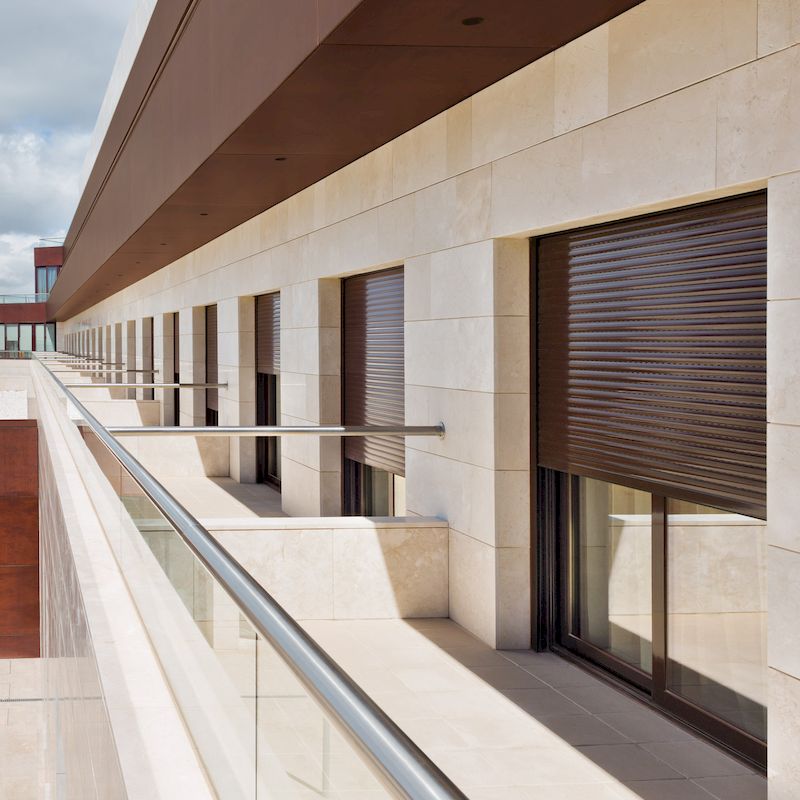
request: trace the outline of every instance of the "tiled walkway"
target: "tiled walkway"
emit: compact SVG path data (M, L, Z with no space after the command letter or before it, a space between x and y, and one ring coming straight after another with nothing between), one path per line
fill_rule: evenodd
M0 797L4 800L38 800L47 796L44 778L43 706L39 659L0 659Z
M494 652L448 620L312 621L304 626L473 800L765 800L767 784L762 777L639 703L556 656L521 652ZM18 800L49 797L43 769L42 706L38 659L0 660L0 798Z
M303 625L473 800L714 800L765 800L767 782L753 771L634 700L556 656L526 652L494 652L449 620L385 621L311 621Z

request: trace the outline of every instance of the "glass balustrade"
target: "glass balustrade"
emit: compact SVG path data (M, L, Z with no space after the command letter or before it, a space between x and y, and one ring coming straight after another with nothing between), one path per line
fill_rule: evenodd
M88 468L84 479L104 520L117 559L211 783L220 798L288 800L327 798L362 800L399 796L378 778L376 767L295 673L285 656L265 638L150 498L125 466L109 451L62 386L54 379L50 385L69 414L89 452L82 449ZM461 797L456 790L424 797Z

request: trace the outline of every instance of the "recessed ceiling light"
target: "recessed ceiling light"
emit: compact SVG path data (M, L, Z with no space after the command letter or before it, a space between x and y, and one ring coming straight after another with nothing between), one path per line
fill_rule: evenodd
M474 16L476 17L469 17L462 19L462 25L467 26L473 26L478 25L484 22L484 17Z
M161 246L167 246L167 243L161 243Z
M280 162L285 161L288 159L284 156L279 156L274 158L274 160Z
M200 216L208 216L208 212L200 212Z

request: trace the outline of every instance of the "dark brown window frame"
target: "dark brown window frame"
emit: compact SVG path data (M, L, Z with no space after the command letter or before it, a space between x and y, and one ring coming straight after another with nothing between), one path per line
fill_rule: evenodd
M761 771L766 772L767 744L674 693L666 689L667 649L666 580L667 539L666 530L665 495L650 484L626 481L623 476L593 472L591 476L651 492L653 499L653 576L653 672L652 677L584 642L575 649L561 643L561 636L567 611L574 608L568 604L569 570L561 551L565 527L571 524L570 494L567 476L553 469L539 467L537 387L538 383L538 301L537 236L530 239L530 283L529 287L531 404L533 425L531 429L530 444L532 647L541 652L550 650L578 664L672 720L711 740L734 756L744 760ZM682 492L680 498L722 507L726 505L706 495ZM764 514L752 506L728 509L760 518Z

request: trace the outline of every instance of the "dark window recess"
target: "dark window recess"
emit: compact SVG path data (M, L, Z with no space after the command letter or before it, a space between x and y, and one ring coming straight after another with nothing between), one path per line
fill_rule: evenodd
M218 383L218 342L217 305L206 306L205 313L205 329L206 383ZM208 387L205 391L206 401L206 425L215 427L218 423L218 414L219 408L218 389Z
M404 515L404 510L398 511L395 494L396 477L392 473L346 458L344 462L344 484L345 488L344 511L345 515L370 516L385 516Z
M625 484L653 493L716 506L760 518L765 518L766 456L766 194L760 193L546 237L537 242L538 464L544 467Z
M173 383L180 384L180 340L179 317L179 312L173 312ZM180 425L180 390L176 387L173 391L174 425Z
M257 425L263 425L274 426L279 424L280 388L279 375L257 373ZM257 480L261 483L267 483L279 488L281 476L280 453L280 437L258 437L257 441Z
M146 342L145 359L145 369L154 370L154 332L153 317L144 319ZM142 381L146 383L155 383L156 376L154 372L145 372L142 376ZM155 396L153 388L143 389L143 399L148 400L153 400Z
M279 425L280 418L280 292L255 297L256 317L256 345L257 383L256 412L258 425ZM279 487L281 478L281 442L279 437L259 437L256 442L257 450L257 481Z
M343 419L345 425L404 425L404 274L401 268L347 278L343 283ZM405 470L405 443L403 438L348 437L344 439L344 454L347 459L401 476Z

